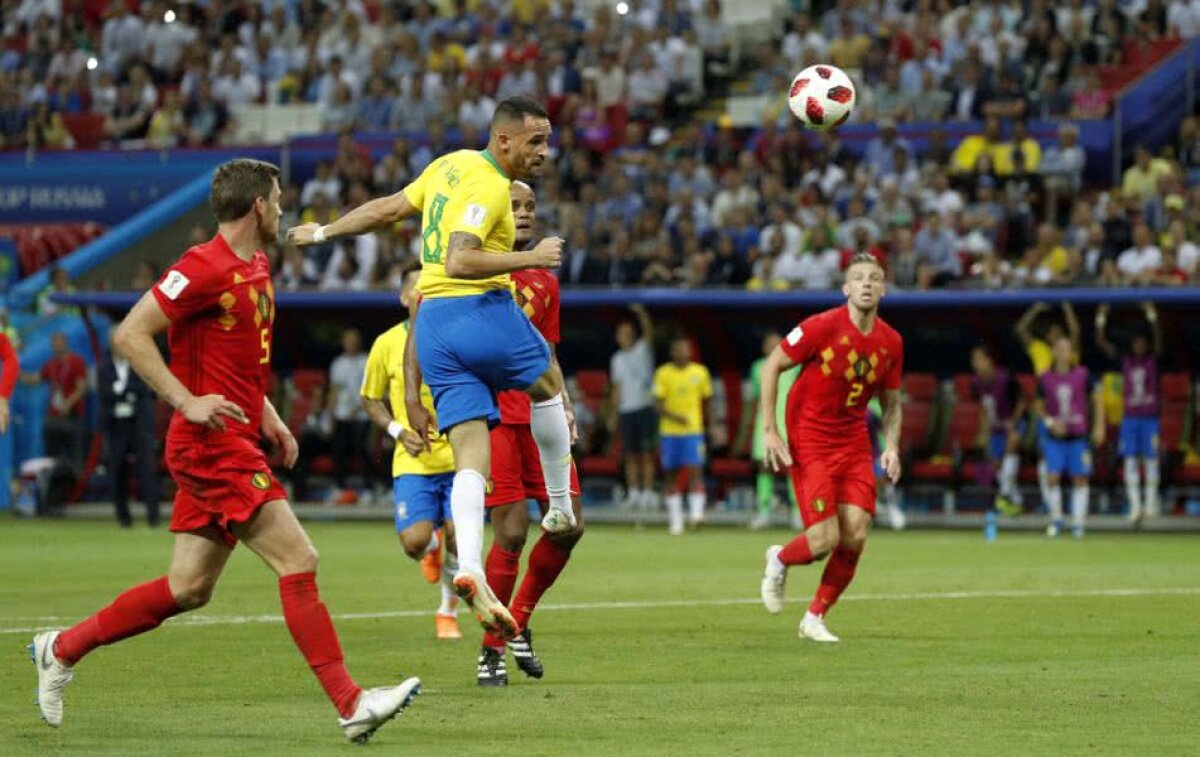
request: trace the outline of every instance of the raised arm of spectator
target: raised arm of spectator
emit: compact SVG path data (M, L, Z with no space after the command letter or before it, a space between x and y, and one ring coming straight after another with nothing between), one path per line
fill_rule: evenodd
M19 363L18 356L6 334L0 333L0 433L6 433L8 429L10 416L9 401L16 385L19 374Z
M1163 353L1163 338L1161 326L1159 322L1157 310L1153 302L1146 302L1141 305L1143 312L1152 332L1152 348L1156 357L1161 357ZM0 387L0 392L2 392L2 387Z
M1076 355L1081 354L1081 327L1072 304L1064 300L1061 305L1065 321L1067 331Z
M638 303L630 306L630 310L636 316L642 334L642 338L648 345L652 346L654 340L653 321L644 305Z
M1021 317L1018 321L1015 327L1015 333L1023 348L1028 349L1029 344L1033 341L1032 327L1033 323L1039 315L1047 310L1050 307L1041 301L1030 306Z
M1116 360L1118 357L1118 351L1115 345L1108 339L1106 331L1107 320L1111 307L1107 304L1103 304L1098 307L1094 325L1096 346L1111 360Z

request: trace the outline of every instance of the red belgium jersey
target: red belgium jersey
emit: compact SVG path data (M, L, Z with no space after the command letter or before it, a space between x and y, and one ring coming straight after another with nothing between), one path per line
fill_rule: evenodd
M903 364L903 341L899 334L878 316L869 335L863 333L852 323L847 305L817 314L803 321L789 333L780 345L789 358L803 367L789 394L786 412L789 443L793 450L841 448L870 448L865 416L867 403L882 390L899 389Z
M517 302L548 343L556 345L560 342L560 291L558 279L550 271L543 269L526 269L512 274ZM531 421L531 407L528 395L519 390L510 390L497 394L502 423L512 425L528 425Z
M168 330L171 372L195 395L221 394L242 408L250 422L245 424L226 418L227 428L257 443L259 439L266 385L269 377L275 306L268 259L260 249L249 262L241 260L220 234L208 242L188 249L151 290L171 324ZM192 437L223 434L188 422L176 411L168 432L168 437Z

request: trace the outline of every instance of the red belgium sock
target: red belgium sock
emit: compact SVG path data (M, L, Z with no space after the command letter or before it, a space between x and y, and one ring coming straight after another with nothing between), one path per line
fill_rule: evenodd
M361 689L347 673L339 641L326 606L320 600L313 572L285 576L279 579L279 588L285 622L297 646L340 715L344 718L352 716Z
M520 564L520 552L514 552L505 550L493 543L486 560L485 569L485 576L488 584L499 601L507 607L515 586ZM482 641L483 645L502 649L505 645L504 641L489 633L485 633Z
M108 606L60 634L55 643L54 654L64 665L71 666L96 647L110 644L151 630L157 627L166 619L182 612L170 590L167 577L163 577L134 587L121 594Z
M518 626L524 629L542 596L555 582L570 558L571 550L555 542L544 534L535 545L530 554L527 572L510 608Z
M806 565L812 563L815 558L805 533L801 533L783 547L777 558L786 566L797 565Z
M822 575L821 581L808 612L824 616L833 606L854 577L861 554L839 545L832 553Z

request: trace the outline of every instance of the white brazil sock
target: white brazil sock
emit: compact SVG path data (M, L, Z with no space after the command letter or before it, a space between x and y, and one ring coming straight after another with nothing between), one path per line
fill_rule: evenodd
M451 493L451 510L456 540L458 560L462 570L480 575L484 573L482 563L482 551L484 534L485 492L486 484L485 477L476 470L464 469L456 473L453 481Z
M545 401L532 403L531 416L531 430L539 451L544 478L551 507L571 513L570 484L571 455L569 430L563 405L562 394Z

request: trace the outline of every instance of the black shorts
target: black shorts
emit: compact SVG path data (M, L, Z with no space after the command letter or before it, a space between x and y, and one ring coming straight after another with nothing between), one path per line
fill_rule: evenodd
M623 447L626 452L637 453L651 452L655 450L657 418L653 409L649 407L631 412L619 414L619 429L622 439Z

